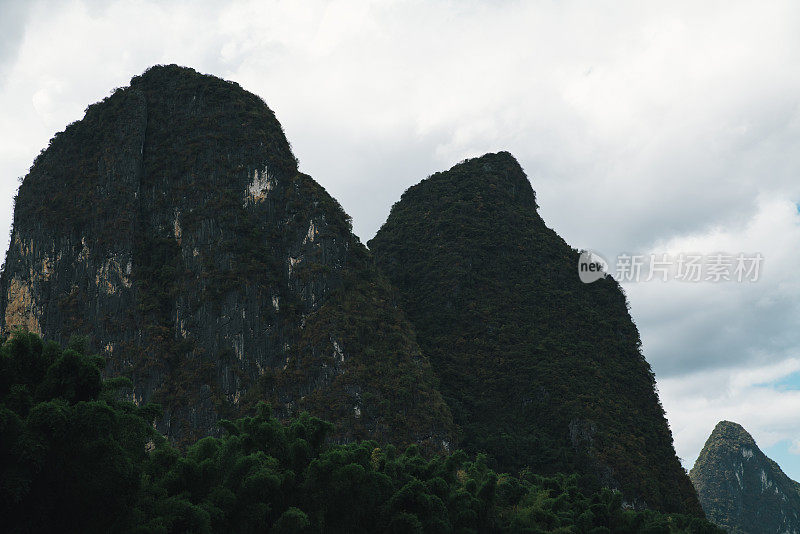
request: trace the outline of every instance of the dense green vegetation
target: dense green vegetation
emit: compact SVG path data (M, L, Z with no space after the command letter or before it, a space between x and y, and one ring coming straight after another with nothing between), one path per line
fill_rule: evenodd
M574 274L578 255L539 219L531 186L510 154L496 154L467 162L406 192L372 245L384 274L352 231L349 217L322 187L300 171L276 117L261 99L232 83L174 65L153 67L87 111L85 117L56 136L23 181L15 208L13 243L0 279L0 311L34 315L33 328L62 343L75 333L91 336L63 348L23 333L3 342L0 381L3 518L11 530L124 531L162 532L339 531L572 531L703 530L702 521L626 509L632 507L700 515L699 504L672 450L671 438L619 286L606 279L584 287ZM100 368L109 376L131 377L101 382ZM467 453L440 454L463 445ZM87 356L87 346L107 357Z
M222 438L203 438L182 453L151 429L157 407L140 407L119 399L118 389L130 386L124 379L100 380L101 357L85 355L79 340L65 350L32 334L16 334L0 346L0 516L7 532L130 532L141 533L224 532L328 533L375 532L718 532L701 518L623 510L620 494L605 490L588 496L579 490L574 476L541 477L526 470L516 478L490 470L484 457L468 458L462 451L448 456L423 456L415 445L402 451L369 440L334 446L327 439L333 425L305 413L285 424L271 416L268 405L261 403L252 416L220 423L226 432Z
M691 471L690 475L708 519L731 533L754 533L797 532L800 528L800 484L786 476L777 464L761 451L752 437L741 425L728 421L722 421L717 424L706 442Z
M641 353L638 332L629 315L625 295L611 277L584 285L577 276L578 253L545 224L538 214L535 193L520 166L510 154L502 152L466 161L445 172L437 173L407 190L369 246L379 265L402 294L401 305L414 325L421 350L429 357L443 395L463 433L461 445L472 454L487 452L495 468L514 471L527 466L540 473L579 472L586 487L621 487L626 499L661 510L702 514L696 495L674 452L671 435L654 387L653 373Z
M452 416L436 387L436 380L388 281L379 273L341 205L310 177L300 172L280 123L263 100L236 84L177 65L157 65L87 110L85 117L56 135L23 180L15 206L13 243L0 278L0 318L10 308L22 317L0 329L27 327L62 343L75 333L88 335L91 348L107 356L107 376L129 376L137 399L159 403L164 410L156 425L174 443L184 447L207 435L219 435L217 419L239 417L262 400L270 400L278 417L287 418L306 411L336 423L335 440L368 439L440 449L454 437ZM37 318L26 322L23 311Z
M102 358L84 355L81 341L73 342L65 351L53 342L43 343L35 334L20 334L3 343L0 349L0 519L5 532L46 532L56 530L68 532L113 532L133 520L134 505L140 497L142 486L142 467L147 460L145 445L153 433L150 423L155 414L153 407L140 407L116 400L115 388L130 385L123 378L102 382L100 372Z

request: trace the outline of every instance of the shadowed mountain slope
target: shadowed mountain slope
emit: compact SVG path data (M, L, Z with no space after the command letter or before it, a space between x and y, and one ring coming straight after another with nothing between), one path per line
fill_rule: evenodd
M279 414L290 415L304 409L338 424L334 439L375 438L400 443L421 442L440 449L452 436L452 418L438 391L427 359L419 350L412 327L395 304L395 294L351 229L350 220L338 204L315 180L301 173L276 116L260 98L227 81L173 65L153 67L87 110L84 118L57 135L36 159L16 198L13 231L0 282L0 314L5 332L24 328L63 343L74 334L89 335L91 350L101 350L108 360L107 375L130 375L135 386L131 394L136 403L156 401L165 407L159 429L180 443L217 431L216 419L244 414L257 400L270 399Z
M534 191L516 160L505 151L465 161L444 172L436 173L405 192L369 246L381 268L401 291L403 308L415 326L422 351L429 356L443 395L463 431L463 444L470 452L489 452L500 469L532 468L536 472L581 472L586 484L619 488L631 505L702 515L694 490L675 454L670 431L654 388L654 377L641 352L639 334L628 312L626 299L617 283L609 277L584 285L578 278L578 253L545 224L539 215Z
M737 423L722 420L716 426L706 442L691 471L690 475L708 519L731 533L765 534L800 532L800 484L788 478L776 463L764 455L748 432Z

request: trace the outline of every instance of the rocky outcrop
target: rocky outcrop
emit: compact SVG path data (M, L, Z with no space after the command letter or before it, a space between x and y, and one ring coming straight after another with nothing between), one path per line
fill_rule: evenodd
M64 343L72 334L88 334L91 347L106 354L108 375L129 375L136 386L130 395L137 402L159 401L165 410L158 428L180 443L216 431L217 418L237 416L260 400L270 400L278 413L290 414L306 408L337 423L337 439L376 438L400 443L421 442L436 447L452 439L452 419L435 386L427 358L422 354L386 280L374 268L368 251L351 232L349 217L313 178L300 173L278 120L262 100L233 83L177 66L154 67L88 110L84 118L57 135L35 161L16 198L12 242L0 280L0 317L4 318L3 330L27 329Z
M800 484L788 478L776 463L763 454L751 436L742 426L730 421L721 421L716 426L706 442L691 471L690 475L708 519L731 533L763 534L794 533L800 532Z
M617 282L607 277L586 285L578 279L578 253L545 224L538 213L535 193L520 166L510 154L503 152L467 160L408 189L394 206L386 222L369 245L382 269L401 292L402 304L417 331L419 343L431 362L456 423L463 428L463 446L473 452L488 452L500 470L530 467L536 472L581 472L584 484L617 488L631 506L702 515L693 487L676 457L669 428L655 390L653 375L640 350L639 334L628 312L626 300Z

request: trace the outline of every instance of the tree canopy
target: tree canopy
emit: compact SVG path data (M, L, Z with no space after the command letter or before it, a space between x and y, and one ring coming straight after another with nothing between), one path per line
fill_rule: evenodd
M275 418L267 404L259 404L252 415L232 421L222 420L223 437L206 437L180 451L152 429L158 406L137 406L120 395L131 384L125 379L101 380L102 357L86 355L81 339L74 339L66 349L31 334L18 333L0 345L0 515L8 532L111 532L156 533L266 532L285 533L416 532L424 533L471 532L720 532L709 523L695 517L624 509L620 494L606 489L589 495L580 490L575 475L540 476L526 470L516 476L494 472L483 455L472 457L461 451L430 456L414 445L402 450L370 440L336 445L329 440L333 425L305 413L285 423Z

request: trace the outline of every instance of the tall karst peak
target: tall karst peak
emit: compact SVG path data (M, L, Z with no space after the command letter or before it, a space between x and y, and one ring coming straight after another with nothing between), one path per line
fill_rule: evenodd
M751 435L746 431L744 427L737 423L723 420L716 425L710 437L715 441L719 440L732 447L753 447L757 445Z
M499 469L533 468L534 472L580 472L586 485L619 488L630 505L702 515L693 487L674 452L672 437L654 387L654 377L641 352L639 334L628 312L626 300L618 284L608 277L587 285L578 280L578 253L545 224L537 212L535 193L519 164L508 152L501 152L463 161L445 172L437 173L406 190L369 246L378 263L402 294L401 303L416 329L421 349L429 356L443 395L463 433L462 445L472 452L488 452Z
M752 437L741 425L728 421L721 421L716 425L695 462L690 475L708 519L732 533L765 534L792 532L800 532L800 484L788 478L776 463L761 451Z
M452 167L449 171L436 173L424 180L425 188L409 188L404 195L427 194L429 189L440 188L448 188L461 193L486 193L494 195L502 195L504 200L536 209L536 196L523 170L517 161L509 152L502 151L497 153L489 153L479 157L465 160Z
M91 348L107 356L107 374L131 376L135 387L130 394L137 403L157 401L165 411L157 427L179 443L215 432L217 419L245 413L259 400L269 400L282 415L308 410L337 424L336 439L374 438L399 443L423 443L439 449L453 440L451 414L438 392L430 366L385 277L377 271L367 250L351 231L350 220L338 204L314 179L300 172L280 124L262 99L231 82L174 65L153 67L99 103L89 106L83 119L56 135L25 177L16 200L11 243L0 280L1 331L31 330L62 343L75 334L88 336Z

